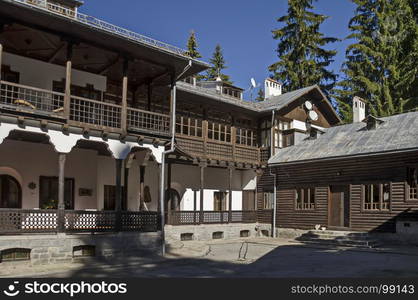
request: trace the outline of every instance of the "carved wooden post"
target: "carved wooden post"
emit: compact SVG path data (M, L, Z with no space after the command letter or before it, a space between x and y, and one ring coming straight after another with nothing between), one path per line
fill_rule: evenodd
M122 190L121 179L122 175L122 171L123 159L116 159L116 180L115 178L116 184L115 206L116 214L116 231L120 231L121 229L121 220Z
M65 92L64 99L64 115L67 120L71 119L70 118L71 100L71 92L72 70L72 62L73 48L73 44L70 42L68 42L67 47L66 68Z
M228 169L228 183L229 195L228 193L229 199L229 207L228 218L230 224L232 221L232 179L234 167L233 166L229 166Z
M123 133L127 133L127 105L128 85L128 75L127 77L128 69L128 60L126 59L124 61L123 68L123 72L122 93L122 100L121 121L121 129Z
M65 230L65 168L66 154L64 153L59 153L58 156L58 165L59 169L58 184L58 232L64 232Z
M200 169L200 214L199 223L202 224L204 223L204 214L203 210L204 202L204 170L207 165L204 163L203 163L199 165Z

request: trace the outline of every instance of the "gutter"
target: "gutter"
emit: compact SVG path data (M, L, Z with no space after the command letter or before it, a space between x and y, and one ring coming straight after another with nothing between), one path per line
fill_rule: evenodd
M160 190L160 208L161 230L161 250L162 256L165 256L166 251L165 244L165 171L165 161L166 155L170 154L175 152L175 136L176 128L175 124L176 116L176 91L177 93L176 81L184 75L192 66L192 60L189 60L188 65L184 68L183 72L179 75L177 77L172 83L172 103L171 126L171 140L170 149L163 152L162 155L161 171Z
M276 222L276 216L277 208L276 210L277 202L277 175L276 173L272 173L272 168L269 168L270 176L271 174L274 178L274 182L273 201L273 212L272 231L272 237L276 239L276 232L275 228ZM275 118L275 111L273 108L272 112L272 116L271 127L272 125L271 132L271 147L270 145L271 152L271 156L273 156L274 148L274 143L273 145L274 139L274 132L273 130Z

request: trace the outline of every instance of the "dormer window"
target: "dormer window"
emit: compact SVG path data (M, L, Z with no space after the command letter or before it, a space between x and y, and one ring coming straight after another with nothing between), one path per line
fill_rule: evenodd
M383 120L378 118L371 115L370 115L366 117L367 118L363 121L364 123L365 121L367 130L374 130L381 124L385 122Z

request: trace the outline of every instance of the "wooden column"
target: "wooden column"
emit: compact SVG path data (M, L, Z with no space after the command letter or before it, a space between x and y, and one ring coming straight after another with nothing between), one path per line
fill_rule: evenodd
M145 167L146 166L142 165L138 168L140 168L140 188L140 204L139 209L140 211L144 210L145 204L144 206L145 201L144 194L144 187L145 171Z
M123 67L123 71L122 92L122 101L121 122L121 129L123 133L127 133L127 105L128 85L128 61L126 58L124 61Z
M67 47L66 68L65 90L64 101L64 116L68 119L70 118L70 114L71 92L72 72L72 62L73 48L73 44L70 42L68 42Z
M124 192L122 193L122 197L121 210L127 210L128 202L128 196L129 182L130 168L129 166L125 166L124 171ZM125 207L123 207L123 205L125 202Z
M171 184L172 168L172 164L169 162L168 161L167 168L167 186L166 193L168 200L166 204L167 206L167 224L171 224L171 217L173 202L171 191Z
M116 218L116 231L120 231L121 223L121 217L122 188L122 173L123 159L117 159L115 160L116 164L116 174L115 183L116 189L115 202Z
M205 169L207 165L205 164L201 164L199 165L200 169L200 215L199 222L201 225L204 221L204 215L203 211L204 203L204 169Z
M228 211L229 209L228 218L229 224L232 220L232 179L234 167L233 166L229 166L228 169L228 186L229 194L228 192L229 200L229 204Z
M198 223L197 212L196 214L197 210L197 191L195 190L193 190L193 196L194 194L193 201L193 218L194 224L197 224Z
M232 153L233 161L236 161L236 128L237 127L233 126L231 128L231 137L232 149Z
M0 80L2 80L1 74L2 66L3 49L3 46L0 42Z
M64 216L65 210L65 168L66 154L64 153L59 153L58 156L58 166L59 170L58 179L58 231L60 232L64 232L65 230L65 214Z

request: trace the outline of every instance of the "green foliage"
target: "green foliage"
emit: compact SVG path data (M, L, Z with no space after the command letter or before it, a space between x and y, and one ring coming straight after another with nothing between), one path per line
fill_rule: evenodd
M257 96L255 100L258 101L264 101L265 98L264 91L261 87L258 91Z
M376 116L386 116L407 111L418 106L417 97L418 53L418 27L408 0L352 0L357 6L354 17L350 20L349 27L351 33L347 38L354 40L353 44L349 45L346 51L346 60L343 66L344 77L334 91L334 95L339 105L339 111L342 118L347 122L352 121L352 97L357 96L362 97L368 104L368 112Z
M202 57L198 51L198 49L197 51L198 46L195 33L193 30L190 33L190 35L187 44L187 50L186 54L192 58L195 59L200 58Z
M222 81L227 83L232 84L232 83L229 76L222 73L222 70L227 69L226 64L221 47L218 43L210 60L211 65L212 63L212 67L208 69L204 77L204 79L210 81L214 81L219 76L222 80Z
M284 91L290 91L317 84L328 95L336 83L337 75L326 68L333 62L336 51L323 49L327 45L339 40L331 37L325 37L320 31L320 26L328 17L312 12L314 8L312 4L313 0L288 0L288 14L279 18L277 22L284 23L284 27L272 31L274 39L279 40L277 51L279 61L270 66L269 69L274 79L282 82Z

